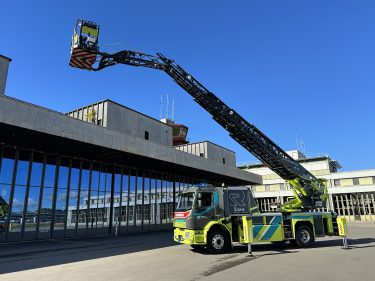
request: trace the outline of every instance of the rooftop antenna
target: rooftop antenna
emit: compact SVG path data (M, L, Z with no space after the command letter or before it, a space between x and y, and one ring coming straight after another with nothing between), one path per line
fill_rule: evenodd
M295 138L296 142L296 148L298 152L299 149L299 144L298 140L298 136L296 133L296 140Z
M172 100L172 114L171 119L173 122L175 118L174 114L175 116L175 108L174 97Z
M305 155L306 155L306 151L305 144L302 138L300 141L300 145L302 153Z
M169 98L167 93L166 98L166 118L169 119L169 111L168 113L169 109Z
M163 97L161 94L160 105L160 118L159 118L161 121L162 117L162 111L163 101Z
M296 138L297 150L301 152L305 155L306 155L306 151L305 144L303 140L303 139L298 140L298 136L296 133Z

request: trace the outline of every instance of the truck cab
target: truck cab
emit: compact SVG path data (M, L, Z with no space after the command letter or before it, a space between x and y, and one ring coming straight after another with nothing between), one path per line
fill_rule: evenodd
M175 226L180 226L181 228L185 228L193 230L202 230L209 221L222 218L224 215L224 207L222 195L217 188L213 187L199 188L201 187L193 187L184 191L180 194L176 211L174 214L175 222Z
M237 227L241 222L241 216L258 213L258 207L251 191L248 187L230 187L220 188L209 185L205 187L196 186L186 189L180 194L176 210L174 214L174 241L181 243L188 244L195 248L207 247L211 252L224 252L231 246L232 242L236 241L240 242L239 235L241 236L242 231L238 231Z

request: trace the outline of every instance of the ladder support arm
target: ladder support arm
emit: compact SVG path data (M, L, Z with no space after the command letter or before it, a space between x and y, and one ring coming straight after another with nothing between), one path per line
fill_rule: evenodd
M296 197L281 207L282 211L288 212L302 210L309 210L325 206L325 202L327 198L327 192L324 180L319 180L297 162L256 127L248 122L234 110L229 107L215 95L206 88L196 79L173 61L159 53L155 56L137 52L126 50L111 54L98 52L98 67L91 69L97 71L118 64L123 64L140 67L138 66L162 70L167 74L182 88L193 97L194 100L212 115L213 119L229 132L229 135L268 167L282 178L292 187Z

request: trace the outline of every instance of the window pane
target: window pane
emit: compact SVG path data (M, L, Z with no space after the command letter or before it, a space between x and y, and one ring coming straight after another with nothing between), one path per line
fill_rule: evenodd
M70 185L72 189L78 189L79 183L79 169L75 167L71 169L71 176Z
M16 180L16 184L21 185L26 185L28 172L29 168L29 161L25 161L21 160L23 161L18 161L17 171Z
M136 212L136 223L137 225L141 225L142 224L143 214L143 176L141 172L140 173L137 177L137 194L136 203L137 207Z
M83 190L88 190L89 186L90 175L90 171L85 169L82 170L81 188Z
M86 228L87 212L88 195L88 191L86 190L81 190L80 194L79 207L78 227L79 228Z
M99 172L94 170L93 169L92 175L92 179L91 190L98 190L99 184Z
M150 220L150 181L149 174L146 174L144 180L144 206L143 213L144 225L149 224Z
M121 205L121 225L126 225L127 218L126 213L127 208L128 210L128 182L129 178L128 175L123 175L122 194L122 199L120 203Z
M157 224L161 224L162 222L161 216L162 216L161 212L163 199L162 198L161 194L162 192L162 181L161 179L157 179L156 184L157 184L156 199L156 214L157 218L156 222Z
M4 158L3 157L2 162L0 177L0 184L3 183L10 184L12 181L13 172L14 168L14 159Z
M69 195L68 213L67 224L67 229L74 229L75 227L77 212L76 214L77 208L77 204L78 190L70 190Z
M55 177L56 166L51 164L46 164L46 168L44 182L44 186L47 187L54 187L54 183Z
M98 201L97 218L97 227L104 227L104 223L106 222L107 214L106 216L105 203L105 192L99 192Z
M112 180L112 174L110 173L106 173L106 191L110 191L111 190Z
M121 171L119 168L116 175L115 173L114 192L114 198L113 209L114 207L113 214L113 222L114 227L118 227L118 225L120 221L120 202L121 184L122 178Z
M156 214L157 210L157 182L155 178L152 178L151 181L151 206L150 210L151 216L151 224L156 224L156 220L157 216Z
M136 194L136 177L133 175L131 175L130 178L130 196L129 201L130 199L129 208L129 225L134 225L136 221L134 216L136 212L136 199L137 201ZM134 172L133 170L132 173Z
M90 203L90 215L89 224L89 228L95 228L97 227L98 215L98 211L97 211L99 204L99 195L98 191L93 191L91 192Z
M42 170L43 164L38 162L33 162L32 166L31 181L30 185L39 187L41 183Z
M11 232L20 232L22 224L23 218L24 201L25 195L25 187L23 186L15 186L13 202L12 203L12 211L10 217L10 226L9 228Z
M27 209L26 219L25 226L25 231L35 231L36 229L36 221L38 208L39 196L39 187L30 187Z
M115 193L119 193L121 188L121 174L115 174L115 180L114 191Z
M42 204L40 212L40 222L39 231L42 232L46 232L50 230L51 217L52 211L52 204L53 188L44 187L43 194Z
M54 228L55 230L60 229L64 229L65 221L65 214L67 195L67 189L63 188L59 188L57 191L56 204L55 215Z
M68 181L69 167L64 166L60 166L59 170L58 187L61 188L67 188Z
M104 227L108 227L109 226L110 210L111 195L110 191L106 191L108 192L105 192L105 205L104 212L103 225Z

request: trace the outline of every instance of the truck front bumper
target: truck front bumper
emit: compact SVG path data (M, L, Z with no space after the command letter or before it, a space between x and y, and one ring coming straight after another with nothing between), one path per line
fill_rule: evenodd
M192 230L180 228L175 228L174 231L174 241L179 243L191 245L205 245L204 239L204 235L202 230Z

